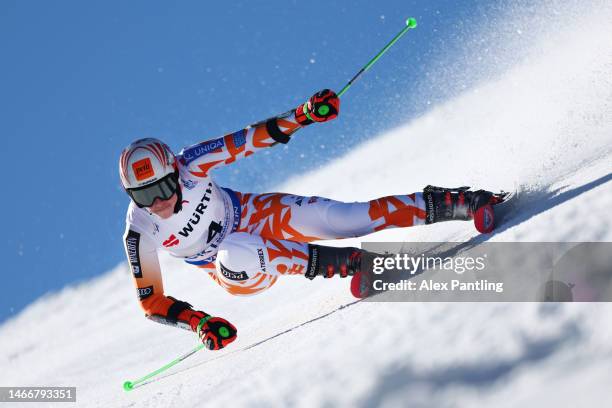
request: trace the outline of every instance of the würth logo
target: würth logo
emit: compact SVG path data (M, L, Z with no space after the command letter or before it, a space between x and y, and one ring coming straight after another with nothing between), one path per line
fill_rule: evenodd
M173 233L168 239L163 242L163 246L166 247L171 247L179 244L179 241Z
M151 162L149 158L146 158L133 163L132 167L137 181L140 181L148 178L154 176L154 171Z
M186 238L189 237L190 233L194 231L193 225L198 224L202 216L207 208L208 203L210 200L210 194L212 194L212 183L209 182L206 190L204 194L188 222L186 226L181 229L183 230L178 232L178 234Z

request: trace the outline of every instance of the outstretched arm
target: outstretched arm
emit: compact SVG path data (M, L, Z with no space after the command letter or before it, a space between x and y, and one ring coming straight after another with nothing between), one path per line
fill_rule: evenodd
M197 177L207 177L211 169L234 162L240 158L249 156L258 151L275 145L279 143L288 143L292 135L300 128L315 122L327 121L337 117L339 110L339 99L333 91L325 90L316 94L305 103L296 108L277 116L257 123L235 132L216 139L209 140L184 148L179 154L179 161L188 168L191 174Z

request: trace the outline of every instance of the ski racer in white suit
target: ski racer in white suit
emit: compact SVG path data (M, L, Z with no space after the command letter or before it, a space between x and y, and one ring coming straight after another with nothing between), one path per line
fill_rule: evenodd
M360 272L363 251L357 248L340 248L311 244L312 241L360 236L388 228L404 227L449 220L470 220L479 209L496 204L496 195L482 190L469 192L468 188L450 189L429 186L422 192L381 197L365 202L346 203L319 197L306 197L282 193L255 194L239 192L218 186L211 175L212 170L280 143L287 143L300 127L335 119L339 112L340 101L333 91L323 90L295 109L219 138L205 141L185 148L176 156L167 145L156 139L140 139L127 146L121 154L119 166L122 184L131 199L127 212L124 242L127 257L141 304L148 318L162 323L193 330L210 349L221 349L236 339L237 330L228 320L192 309L190 304L165 295L157 250L163 250L205 271L224 289L233 295L252 295L269 288L283 275L300 275L312 279L319 275L328 278L336 274L342 277L352 276ZM359 298L365 295L359 285L351 285L352 293Z

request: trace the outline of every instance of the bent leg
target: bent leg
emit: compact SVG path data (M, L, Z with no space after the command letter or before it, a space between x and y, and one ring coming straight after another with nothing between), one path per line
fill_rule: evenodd
M304 275L308 264L308 244L283 240L265 239L259 236L241 232L236 232L229 235L221 244L217 256L214 269L208 269L209 276L232 295L252 295L260 292L272 286L281 275Z
M360 236L389 228L408 227L425 223L426 211L422 193L388 196L365 202L342 202L320 197L307 197L281 193L267 193L263 194L237 193L240 199L242 213L238 231L261 235L266 238L304 242L327 239L336 239Z
M229 235L221 244L214 264L210 263L205 266L209 276L223 288L231 294L245 296L257 294L272 286L281 275L300 275L312 280L319 275L329 279L337 274L344 279L361 270L362 258L365 252L357 248L348 247L342 248L302 243L285 240L266 239L260 236L241 232L236 232Z

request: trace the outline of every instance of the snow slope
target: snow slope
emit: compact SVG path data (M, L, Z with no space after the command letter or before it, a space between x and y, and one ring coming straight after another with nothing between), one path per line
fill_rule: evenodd
M235 298L225 293L207 277L175 259L162 258L167 293L190 301L194 306L230 319L239 329L239 340L222 352L203 351L129 394L121 390L122 381L143 375L195 346L193 334L151 323L142 317L126 265L122 265L98 278L42 298L0 327L0 385L77 385L78 407L193 407L232 404L238 406L368 406L454 407L485 406L594 407L612 399L609 374L612 358L611 304L535 304L365 303L352 300L345 280L309 282L299 278L285 278L265 293L251 298ZM435 108L421 118L380 136L326 167L290 181L278 190L349 200L361 200L392 193L417 191L428 183L447 186L470 185L494 189L522 188L518 215L506 221L490 239L504 241L612 241L612 26L612 11L601 2L572 20L572 30L543 33L522 60L498 78L490 79ZM363 240L431 241L472 239L477 235L469 223L458 222L378 233ZM358 244L355 239L332 245Z

